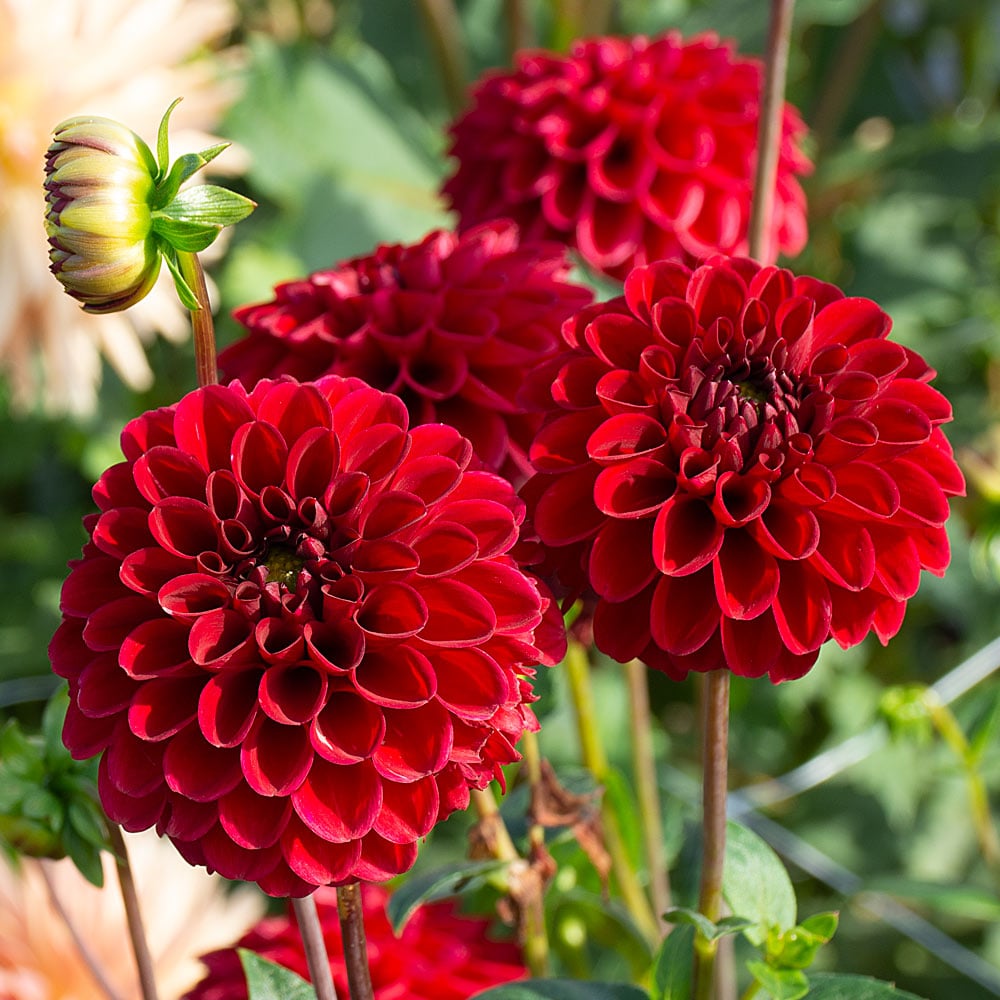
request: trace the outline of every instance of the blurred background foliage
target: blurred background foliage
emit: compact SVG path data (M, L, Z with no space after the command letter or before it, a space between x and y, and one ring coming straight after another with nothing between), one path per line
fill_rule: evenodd
M878 301L894 318L896 336L928 357L956 411L949 433L970 478L970 496L954 508L952 567L945 579L926 579L898 638L886 649L871 641L848 653L829 646L807 678L776 688L762 681L734 684L731 786L736 789L788 770L880 722L879 701L893 684L932 683L1000 633L997 607L1000 572L1000 5L988 0L799 0L788 93L811 127L810 246L791 266ZM409 241L451 221L435 192L447 170L445 129L463 84L490 66L507 64L516 41L559 47L583 32L719 31L750 53L762 51L768 4L731 0L457 1L455 30L462 46L444 60L426 23L432 0L243 0L237 40L246 47L245 90L219 131L249 152L250 167L239 185L261 208L235 231L222 262L214 266L222 343L239 334L228 313L239 304L267 299L273 284L369 251L378 242ZM977 957L1000 966L1000 898L975 837L960 764L940 739L876 742L867 757L822 785L769 809L770 818L859 877L859 890L846 898L793 865L802 916L824 909L842 910L841 928L820 965L878 976L929 998L976 1000L1000 993L972 981L880 919L869 892L886 889ZM67 559L78 553L91 482L116 458L118 430L137 411L171 402L194 385L191 347L157 342L150 351L157 382L147 394L131 393L107 370L99 415L84 422L13 412L0 386L0 714L37 725L45 697L56 687L45 657ZM576 844L564 835L552 847L564 868L550 894L563 969L580 974L625 974L637 947L600 905L600 886ZM689 867L678 856L685 822L694 817L690 777L697 775L696 686L650 677L675 885L682 902ZM988 677L954 705L960 725L981 750L976 764L994 796L1000 795L999 684ZM562 771L579 766L575 733L561 676L552 670L540 679L543 753ZM624 685L615 664L601 663L595 677L607 745L615 766L629 770ZM456 817L439 829L418 863L424 869L463 853L467 817ZM580 926L599 947L588 952L580 943ZM626 832L637 841L634 817ZM516 797L504 809L516 816Z

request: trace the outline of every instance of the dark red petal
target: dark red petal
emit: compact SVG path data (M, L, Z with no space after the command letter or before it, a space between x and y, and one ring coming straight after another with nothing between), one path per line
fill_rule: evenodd
M791 652L798 655L815 652L829 636L832 617L832 602L826 580L805 562L782 562L781 567L781 582L773 606L774 619L783 642Z
M460 571L453 578L464 585L470 587L491 606L495 617L495 629L501 632L528 632L541 623L541 610L542 600L534 582L515 566L499 560L481 560ZM426 639L426 630L422 637Z
M281 839L282 852L291 870L312 886L335 885L357 880L360 876L356 874L358 869L361 846L358 840L334 844L315 834L303 823L293 815ZM287 895L283 884L275 888L275 895Z
M305 726L280 725L259 712L242 744L239 759L246 781L254 791L265 796L288 795L300 786L308 773L315 756Z
M151 506L168 497L187 497L203 501L206 497L206 472L198 460L175 447L155 446L137 458L133 470L135 486Z
M115 650L120 648L133 630L141 627L157 614L158 610L153 602L145 597L132 595L111 601L95 610L88 619L83 631L83 639L92 650Z
M100 556L71 563L71 572L63 583L59 606L63 616L86 617L110 601L126 596L128 592L122 585L118 577L119 562L109 557Z
M218 546L217 519L205 503L184 497L169 497L157 504L149 515L149 527L158 544L175 555L193 558L206 551L215 551Z
M813 553L818 545L820 536L819 523L814 513L807 508L803 508L774 497L761 517L749 525L749 529L759 544L773 555L785 560L805 559Z
M286 666L296 662L304 655L305 643L302 633L302 627L299 622L285 618L267 617L258 621L254 628L254 638L262 659L269 664Z
M594 539L589 558L589 578L595 592L613 602L619 602L632 598L645 588L657 574L652 555L653 521L648 520L609 520L600 530Z
M449 712L439 703L433 700L422 706L404 710L385 709L386 731L383 742L372 758L378 773L389 780L411 782L440 770L448 760L453 741L453 735Z
M780 580L778 564L774 557L760 547L748 532L737 529L728 530L718 556L713 565L716 595L720 609L725 617L742 620L755 618L769 606L777 592Z
M81 712L91 717L101 717L115 715L128 707L138 688L138 684L122 671L113 650L94 656L79 674L75 687L74 698Z
M261 672L252 670L241 671L225 671L212 675L205 684L199 698L198 713L199 728L206 739L216 747L235 747L243 742L257 714Z
M346 620L330 622L318 621L309 621L303 628L303 635L310 660L319 667L332 673L344 673L356 667L361 661L365 651L365 643L364 634L355 622Z
M709 506L701 500L678 494L666 502L657 515L653 535L653 558L660 571L670 576L684 576L694 573L714 560L722 545L725 533L723 527L719 525Z
M871 629L877 607L879 596L867 590L856 592L831 584L830 589L832 605L831 636L843 648L847 649L861 642Z
M476 535L463 525L437 522L421 533L412 543L412 549L416 553L419 564L416 571L422 576L429 577L447 575L453 573L472 562L479 555L479 547Z
M560 473L580 467L588 461L586 444L589 436L598 430L605 415L598 407L561 414L544 424L535 436L529 451L529 458L537 471L544 473Z
M218 819L219 810L216 802L200 803L169 793L167 793L167 807L157 821L157 833L182 841L200 840L213 828Z
M49 644L48 653L53 670L57 675L69 679L77 678L81 672L94 659L94 653L83 641L82 634L85 622L75 618L65 618L56 630Z
M180 795L201 802L214 801L241 782L240 755L236 749L224 749L215 747L204 739L197 725L191 724L169 740L163 757L162 772L170 789Z
M416 495L393 491L375 496L359 519L358 527L364 539L377 539L396 534L405 528L415 525L424 517L427 507Z
M620 603L613 603L604 599L599 600L595 608L593 624L595 646L622 664L638 656L650 643L650 609L654 587L649 587L634 598Z
M374 704L383 707L408 708L426 703L435 694L436 684L434 667L427 656L406 645L397 645L385 650L370 650L353 673L354 684L360 694Z
M210 670L227 668L259 661L258 647L255 641L252 625L243 615L232 609L207 612L199 617L191 626L188 638L189 655L195 664Z
M262 710L274 721L287 725L300 725L313 719L325 704L327 691L327 675L305 664L293 664L281 666L272 666L265 670L260 684L259 700Z
M727 527L741 526L757 519L764 513L770 503L771 491L767 483L761 479L744 476L731 472L723 472L716 481L712 509L719 523Z
M157 594L157 599L161 608L174 619L181 622L193 622L196 618L209 612L221 610L229 605L231 595L230 590L221 580L203 573L189 573L179 575L164 583Z
M868 531L864 527L837 519L820 517L820 540L816 551L810 559L828 580L849 590L861 590L869 586L874 576L876 559L874 547Z
M784 647L772 616L768 613L749 621L722 618L720 631L726 667L739 676L759 677L770 671L779 659Z
M354 868L354 877L368 882L384 882L411 869L417 857L417 846L415 842L401 845L393 844L371 831L364 838L361 844L361 856Z
M102 806L108 818L130 832L139 832L155 826L166 808L165 789L161 787L144 796L136 797L121 791L110 779L107 754L101 760L98 771L98 791Z
M676 486L676 477L661 461L651 458L641 457L602 469L593 485L593 502L599 510L610 517L630 519L648 516L659 510L673 496Z
M411 783L401 784L390 781L382 781L383 798L382 806L375 820L373 831L391 843L405 845L425 836L431 831L437 821L440 803L437 784L434 777L427 777Z
M286 442L294 442L317 427L328 428L332 427L332 414L323 383L314 385L289 382L276 382L267 386L256 403L257 419L275 425Z
M873 539L876 543L876 563L875 576L891 599L905 602L917 592L920 580L921 562L916 542L912 536L901 531L891 531L878 533Z
M438 507L436 520L446 523L462 525L474 534L477 539L480 559L485 559L506 553L516 541L518 534L518 524L512 511L513 495L509 504L498 499L484 498L474 498L455 500L449 499ZM469 473L463 479L463 484L474 478ZM504 482L507 492L511 488Z
M133 591L155 597L160 589L171 580L188 572L192 565L191 560L169 553L157 546L136 550L122 560L120 572L120 581Z
M136 507L117 507L103 513L94 528L92 538L94 543L101 551L120 560L128 556L131 552L148 546L153 540L148 527L147 510Z
M464 720L488 720L509 697L507 678L495 660L478 647L457 649L442 648L435 651L434 664L437 681L437 699L450 711Z
M246 401L230 389L219 385L211 385L191 392L181 399L174 410L173 423L177 446L184 452L194 457L206 471L229 467L233 435L238 427L253 419L253 413Z
M326 706L312 721L309 732L312 746L320 756L334 764L353 764L370 757L381 743L385 733L385 721L381 709L370 701L350 691L336 691L330 695Z
M73 696L71 687L71 695L62 732L62 738L65 745L75 760L85 760L103 751L112 740L118 719L117 714L95 719L83 714Z
M900 491L893 477L885 470L865 462L856 461L835 470L836 487L838 500L846 501L849 506L845 512L841 504L831 503L829 510L853 516L855 508L864 516L879 518L890 518L900 507Z
M435 578L419 581L419 595L427 609L427 621L420 633L420 638L427 643L448 647L470 646L482 643L492 635L497 626L497 613L487 598L475 591L471 586L446 578Z
M251 496L258 497L267 485L283 487L287 455L287 446L284 438L273 425L259 421L243 424L234 435L231 447L232 470L241 487Z
M355 620L363 631L374 638L390 638L400 639L415 635L426 627L430 613L424 597L412 587L399 583L388 582L377 585L365 598L356 614Z
M720 611L715 595L715 588L712 569L706 567L697 573L686 577L660 577L654 589L650 614L650 633L657 646L671 654L688 655L701 648L719 627Z
M136 736L145 741L159 741L172 737L196 717L199 697L204 681L202 677L162 678L148 681L142 685L133 697L127 716L129 727Z
M543 543L552 546L561 546L587 538L594 534L606 518L594 504L594 486L599 469L595 466L583 468L553 479L539 499L534 514L534 526Z
M392 482L393 489L413 494L429 505L441 499L453 490L459 480L462 467L453 459L445 454L430 454L413 457L412 451L400 468ZM413 433L414 437L428 425L414 429ZM462 440L457 431L453 431L458 442ZM418 444L414 440L414 448Z
M353 765L333 764L317 759L306 779L292 795L291 800L296 813L307 827L324 840L335 843L344 843L361 837L371 829L381 808L383 799L382 782L371 763L363 761Z
M198 842L198 847L203 856L205 866L209 873L217 872L225 878L231 880L254 881L274 868L276 861L280 856L280 849L276 846L260 850L248 850L235 843L220 825L216 823Z
M164 781L165 762L164 747L159 744L150 743L137 738L129 731L124 719L120 719L105 755L108 777L118 790L135 798L142 798L162 788Z
M891 463L887 470L899 488L900 508L927 525L942 526L949 516L949 505L941 488L930 472L910 460L900 459Z

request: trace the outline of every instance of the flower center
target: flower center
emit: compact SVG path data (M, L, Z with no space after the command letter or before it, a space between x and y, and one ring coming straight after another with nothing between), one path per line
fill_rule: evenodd
M299 573L305 565L305 560L298 555L295 551L286 545L280 543L269 546L267 557L263 564L267 570L267 582L276 582L284 585L290 590L294 590Z

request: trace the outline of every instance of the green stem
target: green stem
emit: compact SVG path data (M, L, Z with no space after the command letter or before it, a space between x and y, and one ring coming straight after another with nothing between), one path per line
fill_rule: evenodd
M532 894L525 906L524 949L527 964L533 977L540 978L549 976L549 946L544 913L544 887L539 876L537 891ZM521 741L521 747L530 788L528 840L531 861L545 855L545 829L537 820L536 808L541 794L542 773L540 749L536 732L525 731Z
M520 856L512 840L501 815L495 798L489 788L484 789L471 789L471 802L477 814L483 839L489 851L497 860L508 861L518 861Z
M189 252L178 252L177 257L180 270L185 280L193 292L199 304L198 308L191 311L197 380L200 388L219 382L216 360L216 346L212 313L203 269L197 254Z
M322 927L318 915L314 897L310 896L293 899L292 903L304 950L311 981L318 1000L337 1000L337 996Z
M138 895L128 855L128 851L119 825L108 822L109 839L114 853L129 935L136 963L143 1000L158 1000L158 996L152 959L144 929Z
M467 62L461 21L452 0L417 0L441 75L442 82L447 100L452 113L457 113L463 109L466 103L468 80Z
M597 728L597 713L590 681L590 666L586 652L580 643L571 641L564 664L575 712L583 762L599 784L604 783L609 772L609 765ZM617 815L607 795L601 799L601 814L605 843L624 903L636 924L653 947L657 946L660 938L658 923L630 861Z
M758 260L769 259L777 254L777 249L769 246L769 237L782 133L782 122L784 111L784 99L794 0L772 0L758 135L758 153L749 234L749 255Z
M755 980L753 980L741 996L741 1000L750 1000L758 994L760 989L760 983Z
M504 12L507 30L509 53L512 63L514 54L519 51L531 47L534 43L534 36L532 24L525 7L525 0L504 0Z
M661 932L666 933L670 926L662 918L662 914L671 907L671 894L665 854L659 790L652 736L652 720L649 697L647 668L638 660L631 660L625 667L630 706L632 759L645 852L650 881L650 890L654 911L660 921Z
M717 923L722 913L722 889L726 836L726 805L728 774L728 739L730 672L726 669L718 669L706 674L703 704L703 846L699 901L699 911L711 921ZM694 982L693 1000L712 1000L715 961L718 949L718 939L709 940L697 931L695 939Z
M355 882L337 888L338 912L342 934L344 956L351 1000L375 1000L368 961L360 884Z

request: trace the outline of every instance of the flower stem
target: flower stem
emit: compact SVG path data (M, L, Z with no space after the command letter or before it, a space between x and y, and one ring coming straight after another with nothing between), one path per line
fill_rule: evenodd
M461 22L453 0L418 0L418 5L423 16L427 31L440 71L445 94L452 113L462 111L466 101L468 78L467 63Z
M525 901L524 928L524 951L527 964L533 977L540 978L549 976L549 946L544 913L544 882L539 875L536 891ZM521 745L530 788L528 837L531 862L545 856L545 829L537 820L535 809L539 799L542 778L541 757L537 734L526 730L521 741Z
M508 861L517 861L520 857L501 816L495 799L489 788L471 790L471 800L479 819L480 833L489 851L497 860Z
M699 911L715 924L719 919L722 909L722 885L726 838L726 804L728 773L728 740L730 673L725 669L718 669L706 674L703 705L703 848L699 900ZM694 974L694 1000L712 1000L714 969L719 939L710 941L697 931L695 939Z
M116 865L125 912L128 930L135 958L143 1000L158 1000L152 960L143 925L138 896L125 842L120 827L109 822L108 827L110 840L116 861Z
M292 899L292 904L302 941L311 981L318 1000L337 1000L337 996L322 928L318 915L314 897L310 895L305 897Z
M534 34L530 18L526 10L525 0L504 0L504 12L507 30L509 54L512 62L514 54L520 50L531 47L534 43Z
M781 141L785 90L794 0L772 0L758 134L758 152L749 235L749 255L760 261L776 256L776 251L768 245Z
M194 293L199 304L199 308L191 310L197 379L199 388L219 382L216 360L216 346L212 313L203 269L197 254L189 252L177 252L178 262L183 277Z
M575 712L583 762L599 784L605 783L609 773L608 760L597 728L597 713L590 681L590 666L586 652L580 643L571 640L564 664ZM613 871L626 907L639 928L653 947L661 940L658 923L629 859L617 815L606 793L601 800L601 816L606 847L611 858Z
M86 939L81 933L60 899L55 882L49 870L51 862L41 859L38 864L38 869L45 884L51 904L65 925L81 958L100 989L109 1000L122 1000L121 996L107 978L97 958L90 949Z
M356 882L337 888L338 913L341 927L345 961L351 1000L375 1000L368 962L360 884Z
M632 660L625 665L631 720L632 761L644 846L650 881L650 890L654 912L659 920L661 932L667 932L669 927L661 916L671 905L671 893L665 855L659 789L653 745L647 669L640 660Z

